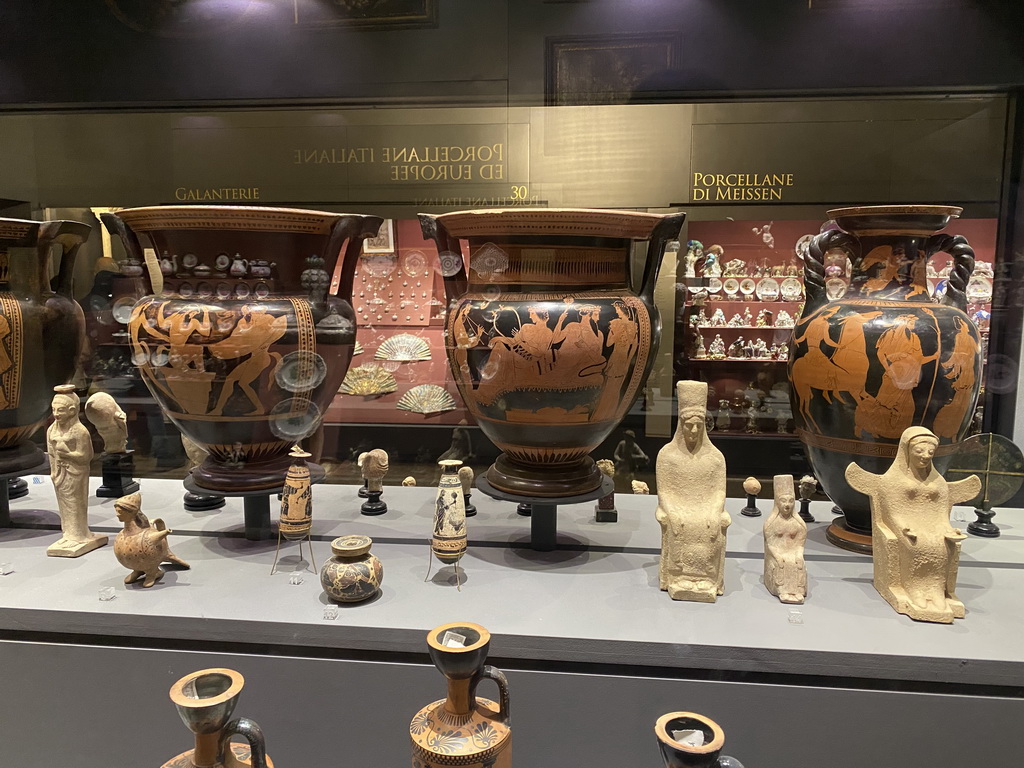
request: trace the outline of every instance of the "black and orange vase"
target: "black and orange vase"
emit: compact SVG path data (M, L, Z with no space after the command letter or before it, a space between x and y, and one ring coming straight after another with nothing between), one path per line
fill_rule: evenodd
M356 320L350 302L355 265L363 239L376 234L382 221L380 217L278 208L194 206L160 206L124 210L101 216L109 231L121 237L131 258L145 262L144 248L190 258L192 272L167 276L159 290L160 270L149 269L152 293L135 303L129 322L132 359L155 399L180 430L209 454L192 472L195 483L206 490L231 492L281 488L287 472L291 445L315 431L347 371L355 344ZM235 254L276 264L276 275L253 282L230 274L228 268ZM328 292L337 257L343 258L337 295Z
M265 741L262 731L255 722L247 718L231 718L244 684L244 677L236 671L224 668L210 668L191 673L178 680L171 688L170 697L185 725L193 732L195 739L194 747L165 762L161 768L273 768L273 761L266 755ZM233 736L244 737L246 744L232 743Z
M724 732L716 722L702 715L690 712L681 711L664 714L656 721L655 731L659 746L666 768L743 768L742 764L734 758L721 754L725 741Z
M504 673L485 664L490 642L490 633L479 624L456 622L438 627L428 633L428 649L431 660L447 679L448 685L447 697L424 707L413 718L410 724L413 768L446 768L453 766L468 768L511 768L511 738L508 685ZM494 680L498 687L500 703L476 696L477 686L485 679Z
M600 488L603 477L589 454L615 429L641 391L653 364L660 337L661 321L652 296L666 244L677 236L686 215L579 209L515 209L419 215L424 236L436 242L449 300L446 333L447 359L464 401L485 435L504 452L485 474L491 488L517 496L553 498L587 494ZM636 293L631 286L631 258L634 241L648 241L646 262ZM461 240L468 241L469 271L463 259Z
M71 221L40 221L0 219L0 475L24 472L42 464L45 455L29 439L48 420L54 387L66 383L72 378L82 352L84 340L84 314L72 295L72 278L77 252L92 230L87 224ZM50 257L56 246L60 248L61 259L53 289L50 280Z
M823 232L814 239L805 260L806 307L794 330L789 368L792 407L798 433L822 488L843 512L826 531L830 541L843 549L871 552L871 520L869 498L851 488L845 478L845 468L852 462L873 473L883 473L894 459L902 432L910 426L925 426L941 439L934 461L942 472L973 419L981 379L982 356L979 332L966 313L966 287L974 267L974 252L964 237L938 233L962 212L957 206L903 205L847 208L828 211L840 229ZM853 264L852 280L844 297L829 301L825 289L824 255L835 248L845 252ZM952 255L953 263L946 292L940 302L933 301L926 280L927 260L939 251Z

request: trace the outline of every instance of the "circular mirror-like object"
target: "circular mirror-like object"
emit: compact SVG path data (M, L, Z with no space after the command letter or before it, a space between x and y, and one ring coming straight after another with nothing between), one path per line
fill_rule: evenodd
M294 350L283 357L275 375L278 386L285 390L293 393L307 391L314 389L321 384L326 376L326 364L324 360L318 353L301 350Z
M221 282L217 283L216 291L217 297L222 300L230 298L232 291L231 286L226 282Z
M131 296L124 296L115 301L112 306L111 310L113 318L119 323L123 324L127 324L131 317L132 309L137 301L135 297Z
M783 299L787 301L799 301L803 296L803 286L799 279L794 277L790 277L783 280L781 284L781 294Z
M132 364L138 367L145 365L150 362L150 355L146 352L142 350L138 350L132 352L131 359Z
M1001 435L988 433L968 437L959 444L944 475L950 483L976 474L982 481L982 489L978 496L964 503L979 507L987 501L989 506L996 506L1005 503L1017 493L1024 482L1024 454L1014 442Z
M191 298L194 294L194 289L191 283L186 281L181 283L178 289L178 294L183 298Z
M374 277L381 278L391 276L395 271L397 267L397 258L394 254L388 253L372 253L368 254L362 254L360 258L363 269Z
M270 414L269 429L280 439L295 442L306 438L315 432L321 421L321 413L317 405L304 397L296 397L283 401L273 408Z
M839 299L845 294L847 287L846 281L841 278L835 277L827 280L825 284L827 298L831 300Z
M410 251L403 256L402 263L402 268L406 275L414 278L426 273L428 261L423 252L419 251Z
M797 257L802 260L804 259L808 251L811 242L815 236L814 234L806 234L797 240L794 250Z
M254 295L259 299L264 299L268 297L270 293L270 290L267 284L261 281L256 284L254 290Z
M462 254L449 251L444 251L439 254L439 259L438 264L439 270L444 277L452 277L459 273L463 268L464 264Z
M740 292L745 296L749 296L755 293L755 281L749 278L745 278L740 283Z
M169 354L166 347L160 346L150 354L150 362L155 367L161 367L167 365L169 361Z

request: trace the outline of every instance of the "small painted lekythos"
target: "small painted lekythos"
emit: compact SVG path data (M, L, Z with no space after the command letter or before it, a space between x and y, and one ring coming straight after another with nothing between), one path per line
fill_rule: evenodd
M291 451L292 463L287 472L281 496L281 507L278 528L278 542L271 574L275 573L282 539L300 542L299 547L300 558L302 551L302 540L306 540L309 544L311 568L316 573L316 565L312 549L311 529L312 525L312 491L311 474L307 461L312 455L296 444Z
M132 584L143 578L143 587L151 587L164 576L164 570L159 567L163 563L170 563L189 570L189 564L174 554L170 549L167 538L172 531L168 529L162 519L156 518L151 523L141 509L142 501L141 494L134 493L116 500L114 506L118 519L124 526L114 540L114 552L118 563L132 571L124 580L125 585Z
M726 466L724 456L711 442L706 433L706 407L708 388L707 382L681 381L677 383L679 417L677 429L672 441L659 451L656 467L658 498L656 517L662 529L662 546L659 571L660 588L667 591L672 599L714 603L724 590L726 535L731 519L725 509L726 487Z
M807 577L804 559L804 551L807 535L807 524L795 513L796 501L793 476L788 474L774 476L774 507L763 527L764 545L764 583L769 592L778 597L784 603L802 604L806 598Z
M458 564L467 549L466 514L465 503L459 472L462 462L457 460L442 460L438 462L442 470L435 501L433 528L430 551L441 563L454 566L457 586L461 590L461 577ZM428 563L427 579L430 574L430 568Z
M510 698L507 680L501 671L485 664L489 647L490 633L480 625L464 622L457 622L436 627L427 634L428 650L432 661L447 679L448 689L447 697L432 703L420 710L412 719L410 726L413 768L447 768L454 765L463 768L511 768ZM479 683L488 678L498 685L499 703L479 697L476 693Z
M846 478L852 487L869 496L872 516L874 586L895 610L917 620L946 623L965 616L965 606L955 593L961 546L966 534L950 525L951 506L975 498L981 489L981 480L975 474L954 482L948 482L934 469L933 460L939 441L935 434L923 427L910 427L902 434L896 458L884 475L873 474L852 463L847 466Z

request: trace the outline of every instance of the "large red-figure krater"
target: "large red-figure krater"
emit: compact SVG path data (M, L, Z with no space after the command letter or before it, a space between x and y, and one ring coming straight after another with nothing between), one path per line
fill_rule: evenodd
M941 472L972 421L981 381L982 361L979 332L966 313L966 287L974 267L974 253L964 237L938 233L963 210L957 207L922 205L848 207L827 212L840 228L816 236L805 260L806 307L794 330L789 370L793 413L799 435L823 489L844 513L826 531L830 542L854 551L871 551L871 516L868 498L850 487L845 478L846 467L852 462L875 474L885 472L895 457L901 435L909 426L925 426L941 440L934 461ZM828 301L824 283L824 257L831 249L842 249L853 262L852 280L844 297ZM927 260L940 251L954 257L947 289L940 303L932 300L926 278Z
M420 216L424 235L436 242L449 300L446 334L448 360L463 399L485 435L504 451L485 476L492 489L519 496L552 498L582 495L599 490L603 477L590 455L621 421L642 389L653 364L662 325L653 300L654 287L667 242L677 237L685 215L585 209L511 209ZM635 241L647 241L646 262L635 293L631 286L631 257ZM469 241L469 271L464 266L461 240Z
M315 431L344 377L354 349L356 324L350 301L355 264L363 239L376 234L382 221L379 217L281 208L194 206L161 206L122 210L102 217L110 232L120 235L131 257L144 262L144 247L151 247L168 262L199 264L188 275L168 275L162 289L138 300L128 321L133 360L155 400L181 431L210 454L193 472L194 483L206 489L230 492L282 488L290 462L288 454L295 442ZM244 262L273 263L273 273L262 272L255 292L227 266ZM336 295L329 291L336 259L344 258ZM158 280L161 275L151 271L148 280ZM211 264L223 274L209 274Z

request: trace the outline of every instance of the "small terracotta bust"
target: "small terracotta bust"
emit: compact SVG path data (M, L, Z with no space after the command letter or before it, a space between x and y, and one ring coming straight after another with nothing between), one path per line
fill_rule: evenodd
M402 486L407 487L414 487L417 485L415 477L411 476L406 476L402 481Z
M764 584L767 589L784 603L802 604L806 598L807 580L804 559L804 552L807 535L807 524L795 513L796 501L793 476L787 474L774 476L774 508L764 524Z
M705 414L708 391L707 382L681 381L677 383L679 424L674 437L658 454L656 469L658 489L658 505L656 517L662 528L662 547L659 574L660 587L674 599L713 603L724 590L726 531L732 520L725 510L726 486L726 466L724 457L707 436Z
M650 495L650 490L649 485L643 481L633 480L631 484L633 493L637 495Z
M186 569L190 568L189 564L179 558L170 549L166 539L171 532L159 517L151 523L141 509L141 494L134 493L114 501L115 512L125 528L115 537L114 552L119 563L132 571L125 579L124 584L131 584L144 577L143 587L151 587L164 576L164 571L159 567L161 563L172 563Z
M377 492L382 491L382 481L389 468L389 456L383 449L374 449L360 456L360 465L363 479L367 482L368 491Z
M871 506L874 586L895 610L916 620L948 623L965 616L965 607L955 593L961 545L967 535L950 525L951 506L975 498L982 488L977 474L955 482L947 482L937 471L932 462L939 439L925 427L912 426L903 432L893 464L883 475L873 474L852 463L847 467L846 478L852 487L869 496Z
M105 453L125 453L127 449L127 440L128 436L126 415L111 395L104 392L97 392L90 396L87 401L85 407L86 414L90 422L95 426L103 441Z

